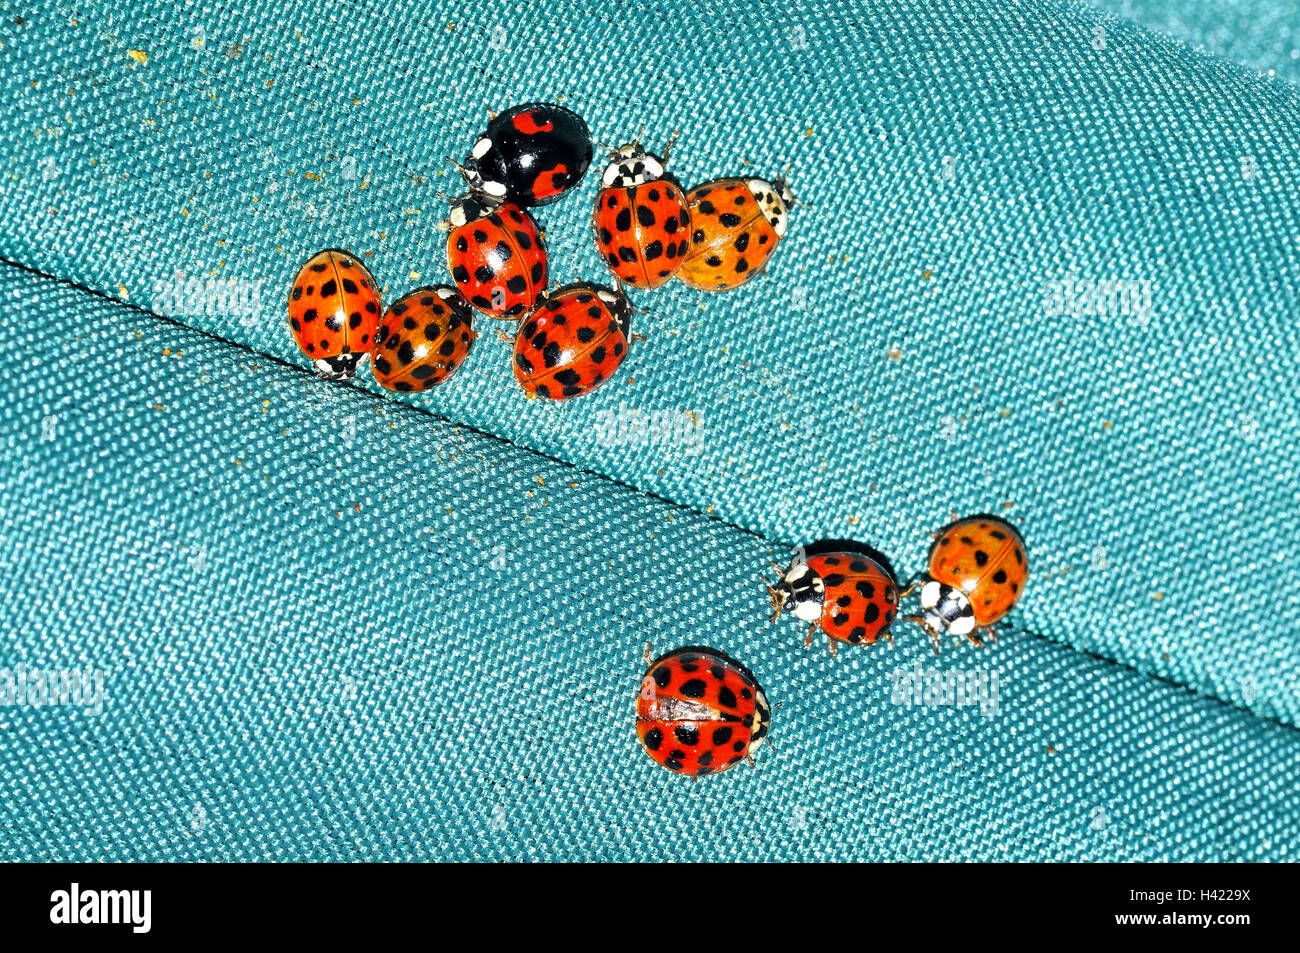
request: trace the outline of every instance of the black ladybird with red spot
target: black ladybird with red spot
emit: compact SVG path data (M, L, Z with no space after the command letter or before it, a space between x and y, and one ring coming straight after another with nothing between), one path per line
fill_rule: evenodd
M544 206L557 201L583 178L593 158L593 147L588 127L582 118L569 109L553 104L530 103L514 107L494 117L483 134L475 142L469 156L460 169L469 186L497 200L508 201L524 207Z

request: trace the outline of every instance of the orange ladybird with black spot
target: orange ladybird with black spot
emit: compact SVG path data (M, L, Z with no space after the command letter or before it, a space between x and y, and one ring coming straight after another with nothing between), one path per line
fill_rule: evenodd
M653 661L642 679L636 706L636 732L646 753L655 762L676 773L696 777L719 773L753 757L769 734L771 708L764 693L748 671L721 652L712 649L689 647L675 650Z
M690 214L687 199L681 188L665 171L665 160L645 151L637 142L620 147L605 170L593 210L592 229L597 247L610 270L623 284L643 289L657 288L672 278L684 262L689 245Z
M683 282L700 290L721 291L741 286L763 270L786 232L793 196L784 182L735 178L714 181L693 188L687 194L691 226L691 244L676 276Z
M548 257L538 225L529 213L512 202L500 203L480 195L468 194L457 199L450 209L447 251L448 265L457 288L475 308L493 317L516 318L532 308L544 291L548 280Z
M612 376L625 358L628 350L632 307L627 297L618 291L597 285L579 283L562 288L549 295L521 321L515 340L513 361L515 378L530 396L561 400L590 392Z
M809 645L818 629L828 636L831 653L835 654L837 643L868 645L891 637L890 628L896 617L899 595L897 584L889 569L868 555L852 552L831 552L793 561L768 591L773 611L772 621L777 621L782 611L788 611L809 625L805 646Z
M473 324L473 312L463 295L449 285L416 289L390 305L381 320L376 334L371 367L376 381L388 389L401 392L419 392L445 382L463 365L477 337Z
M368 269L349 251L330 249L315 254L303 265L294 280L288 303L290 328L299 347L312 361L320 374L330 380L346 380L353 377L358 366L370 353L380 317L380 298L379 291Z
M907 619L920 623L931 635L937 647L939 638L945 635L964 635L974 644L981 645L990 627L1010 612L1023 593L1028 577L1028 562L1025 544L1017 529L997 516L981 515L956 520L938 533L929 552L928 570L908 591L919 589L920 614Z

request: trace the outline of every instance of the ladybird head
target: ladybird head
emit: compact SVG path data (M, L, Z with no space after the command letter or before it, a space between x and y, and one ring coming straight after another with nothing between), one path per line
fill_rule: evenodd
M820 619L825 588L821 578L805 562L797 561L787 569L776 583L767 588L773 612L772 621L777 621L782 611L793 612L801 621L812 622Z
M754 720L751 729L751 740L746 754L752 755L760 748L767 736L770 728L771 707L763 691L755 685L755 701Z
M451 225L456 228L489 215L501 205L501 201L481 192L470 192L453 200L448 217Z
M609 188L630 188L664 177L664 160L646 151L639 143L634 142L621 146L609 155L610 163L606 166L602 179L602 186Z
M325 380L338 381L346 381L354 377L359 365L369 357L369 353L361 352L345 352L332 357L317 359L314 364L317 371Z
M784 237L788 222L789 213L795 201L789 186L781 178L774 182L758 179L749 179L748 183L750 190L761 210L777 233L778 238Z
M506 197L507 187L504 183L487 177L483 174L482 165L483 158L493 147L493 141L487 136L482 136L475 142L470 154L463 163L454 163L471 190L500 201Z
M630 339L630 323L633 307L627 296L620 292L606 288L600 288L597 292L597 296L606 306L619 324L625 339Z

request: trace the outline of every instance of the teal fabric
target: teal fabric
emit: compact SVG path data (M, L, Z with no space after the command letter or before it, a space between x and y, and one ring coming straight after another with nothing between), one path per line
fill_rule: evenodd
M13 341L0 428L0 562L5 628L0 664L103 669L103 715L54 706L0 707L1 853L8 859L766 858L1295 860L1300 855L1297 540L1297 259L1300 110L1293 88L1104 12L1050 3L795 3L775 9L727 0L686 5L435 3L86 7L28 5L4 18L0 84L7 101L0 214L0 302ZM314 380L287 332L282 302L298 264L319 247L348 246L368 262L390 298L446 275L438 222L456 185L442 156L460 156L491 110L528 99L559 99L581 112L603 143L680 136L671 164L682 180L786 172L801 203L767 276L721 297L674 285L636 297L638 342L616 381L563 406L524 400L491 327L452 383L420 397ZM851 536L884 550L904 575L921 570L930 534L955 511L998 511L1024 530L1035 575L997 645L932 653L919 633L831 661L791 624L768 625L761 576L795 544ZM630 717L645 643L716 645L751 667L774 703L774 750L759 769L689 783L640 755ZM557 280L603 275L586 228L596 178L541 213ZM918 665L999 678L998 711L898 703L898 675ZM1061 289L1100 280L1148 290L1122 315Z
M1094 6L1133 20L1152 30L1165 33L1196 48L1234 62L1272 79L1293 83L1300 81L1300 5L1293 0L1236 0L1226 3L1215 0L1095 0Z

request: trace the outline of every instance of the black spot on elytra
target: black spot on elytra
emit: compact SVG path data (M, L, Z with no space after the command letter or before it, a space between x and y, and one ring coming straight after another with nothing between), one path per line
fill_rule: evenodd
M663 740L663 732L658 728L652 728L645 734L644 743L646 748L652 751L657 751Z
M680 691L683 696L696 699L704 697L707 687L705 681L701 679L690 679L682 684Z
M699 741L699 729L695 727L677 726L674 731L675 736L680 743L688 747L693 747L697 745Z
M715 730L712 736L712 741L714 745L720 746L729 742L733 733L733 729L729 726L724 726Z

